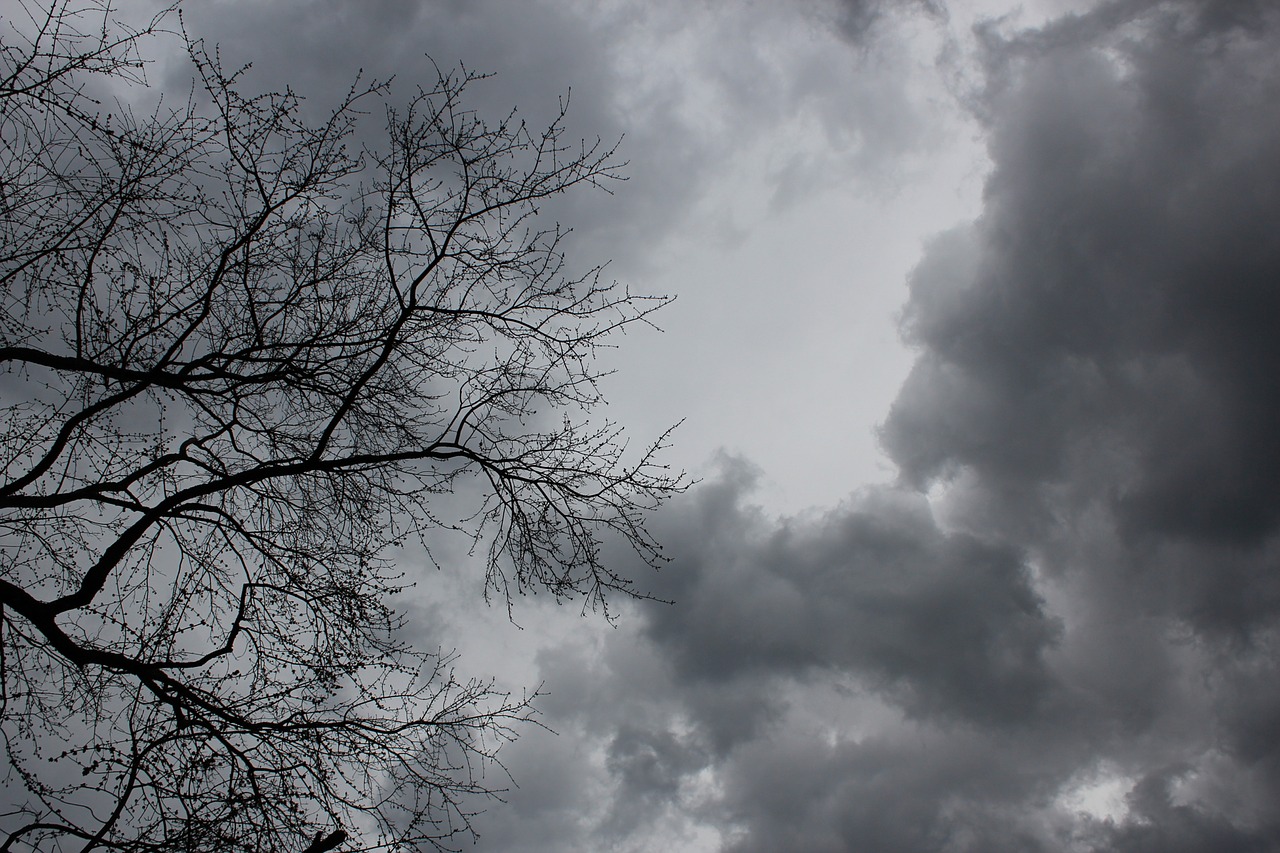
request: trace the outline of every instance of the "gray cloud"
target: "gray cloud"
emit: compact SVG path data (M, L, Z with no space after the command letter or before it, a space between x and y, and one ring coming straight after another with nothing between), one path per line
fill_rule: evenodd
M250 85L270 88L290 86L321 112L332 94L345 91L357 73L376 79L394 78L400 98L436 78L428 56L448 71L460 67L495 76L469 93L466 103L483 115L499 118L517 104L520 116L536 126L553 115L562 96L571 92L570 135L625 141L620 150L630 181L613 187L616 199L588 193L548 202L549 213L574 227L582 244L622 267L640 271L660 266L651 251L697 214L725 220L719 227L732 229L732 210L698 210L709 188L730 174L740 152L771 146L769 182L777 204L796 203L830 182L833 172L892 175L905 154L922 152L935 142L925 119L927 108L910 89L909 70L897 57L906 41L891 25L900 10L931 9L930 0L888 0L782 5L662 0L647 3L581 4L559 0L406 3L392 0L355 4L338 0L220 0L191 6L184 13L188 31L220 49L228 68L251 62ZM821 135L823 146L802 145L783 132L790 127ZM177 89L189 73L179 62L167 66ZM859 59L846 48L849 39L863 51ZM820 38L829 25L839 37Z
M945 19L947 15L946 7L941 0L838 0L834 5L838 29L857 44L865 42L875 26L883 24L886 19L900 15L905 12L918 12L937 19Z
M1191 18L1163 8L1139 18L1148 35L1115 45L1118 57L1087 42L1048 49L995 97L991 148L995 163L981 220L936 242L915 274L904 328L923 354L884 427L885 442L910 482L924 483L965 470L989 489L1007 488L1021 500L1038 489L1037 506L1084 482L1070 501L1101 502L1126 538L1260 548L1276 533L1280 505L1267 472L1280 467L1280 452L1272 438L1280 422L1280 395L1264 366L1278 361L1277 339L1268 321L1280 307L1273 283L1280 268L1280 253L1273 236L1280 122L1274 107L1274 29L1209 29L1207 15Z
M995 742L963 735L908 731L831 748L816 741L784 738L746 753L730 770L729 794L748 832L725 848L738 853L778 850L834 851L873 850L889 852L931 850L1037 851L1047 849L1045 835L1023 807L1037 780Z
M851 504L816 517L775 523L743 504L750 479L739 463L731 461L729 474L718 484L700 489L662 530L662 541L679 556L679 566L662 576L655 594L675 600L678 606L650 608L649 636L671 656L681 677L692 682L726 682L758 672L797 675L816 670L845 672L891 694L912 713L953 715L973 721L1009 720L1031 714L1050 689L1041 656L1057 632L1053 621L1045 615L1017 553L962 534L950 535L938 530L922 497L889 489L872 490Z
M1280 17L1265 4L1111 3L1027 33L984 29L986 88L976 106L993 161L980 218L933 240L912 277L902 326L919 359L883 426L882 440L901 470L900 484L863 490L840 507L779 519L754 506L751 466L733 461L661 516L657 529L675 561L653 589L675 605L647 604L607 641L573 710L580 734L600 750L601 818L579 841L674 818L713 830L722 851L1273 851L1280 841L1280 502L1272 479L1280 467L1277 347L1280 187ZM544 674L571 670L567 650L544 655Z
M903 329L922 354L883 427L884 441L909 484L951 484L945 518L963 530L1020 547L1043 568L1068 620L1056 663L1130 742L1103 747L1081 739L1081 755L1120 756L1133 768L1128 820L1106 827L1096 849L1273 849L1280 836L1274 809L1259 811L1217 802L1188 782L1225 754L1237 774L1231 788L1238 799L1280 801L1271 749L1261 746L1280 718L1272 679L1280 588L1276 573L1280 510L1271 472L1279 469L1280 396L1267 366L1280 361L1274 329L1280 260L1273 224L1280 218L1277 89L1280 23L1273 11L1216 4L1112 4L1037 32L989 42L991 85L984 107L994 165L980 220L936 239L913 276Z

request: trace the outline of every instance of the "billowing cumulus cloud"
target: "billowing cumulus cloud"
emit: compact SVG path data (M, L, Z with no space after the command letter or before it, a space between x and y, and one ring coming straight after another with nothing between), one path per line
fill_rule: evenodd
M1280 122L1271 106L1276 69L1272 41L1250 29L1201 32L1192 15L1154 14L1146 26L1156 31L1109 54L1094 46L1064 45L1019 63L1016 79L994 94L991 150L998 168L988 183L986 211L976 226L940 239L916 275L907 316L907 333L926 350L886 427L886 441L907 475L918 482L963 467L984 477L1026 485L1070 481L1077 467L1112 451L1111 502L1125 531L1252 545L1269 536L1280 509L1266 473L1277 461L1273 435L1280 406L1265 368L1277 355L1268 321L1279 300L1271 284L1280 260L1273 235L1275 151Z
M982 104L994 167L978 221L935 239L913 277L903 328L921 355L883 428L883 438L908 484L945 489L943 516L954 529L1021 548L1042 574L1044 593L1066 628L1051 657L1059 681L1086 698L1092 713L1078 721L1077 760L1115 763L1131 778L1127 819L1094 827L1075 841L1103 849L1272 849L1280 840L1274 802L1280 801L1273 733L1280 713L1275 694L1280 504L1274 488L1280 401L1270 368L1280 357L1274 332L1280 259L1274 224L1280 216L1280 112L1276 111L1280 22L1273 12L1214 4L1117 4L1005 40L989 31L989 89Z
M1268 629L1280 601L1273 568L1280 507L1270 474L1280 463L1274 436L1280 424L1280 397L1268 368L1280 355L1270 319L1277 315L1280 248L1272 231L1280 204L1271 188L1280 176L1275 15L1224 24L1212 8L1157 6L1105 41L1066 42L1029 54L1016 39L1010 47L991 94L991 149L996 168L988 183L984 213L976 223L938 238L915 274L904 328L923 353L884 426L884 440L909 483L955 483L960 523L1030 543L1052 572L1089 571L1143 589L1147 612L1242 636ZM1087 559L1087 547L1108 549Z
M598 773L597 820L574 837L582 850L608 837L622 849L660 849L647 827L681 827L674 837L722 851L1270 851L1280 843L1280 547L1278 350L1280 194L1280 16L1265 4L1112 3L1028 31L992 24L981 30L983 89L973 102L993 163L978 219L932 239L913 275L901 323L918 360L880 432L901 476L896 485L862 489L841 506L780 518L753 505L762 487L746 462L731 462L664 514L656 526L674 561L651 589L676 604L646 604L586 657L576 646L544 651L543 674L576 672L589 683L570 713L576 743L593 745L581 767Z
M721 482L698 490L691 506L676 513L679 523L663 528L663 542L681 556L679 568L661 575L655 594L676 601L676 606L650 608L648 635L673 662L682 680L723 683L760 674L823 677L848 672L889 694L912 714L953 716L982 723L1028 715L1049 696L1042 655L1057 631L1029 583L1028 572L1015 551L987 545L965 534L945 534L938 529L922 496L887 489L873 490L851 504L818 516L775 524L741 504L741 471Z
M520 808L547 799L558 803L589 778L597 780L559 836L563 849L670 849L671 836L690 842L703 833L727 850L927 849L927 842L959 832L1011 849L1038 824L1026 814L1072 766L1061 743L1040 743L1042 722L1065 714L1045 657L1060 629L1038 598L1018 554L939 529L922 497L890 487L869 492L828 513L791 519L770 518L751 503L757 485L754 472L741 460L725 460L719 475L673 506L659 527L679 566L661 577L654 594L675 597L675 605L652 602L632 614L593 651L571 641L542 651L540 672L552 691L547 711L578 760L576 773L540 775L530 798L513 790L511 813L495 812L481 849L515 850ZM542 755L542 741L515 744L512 755Z

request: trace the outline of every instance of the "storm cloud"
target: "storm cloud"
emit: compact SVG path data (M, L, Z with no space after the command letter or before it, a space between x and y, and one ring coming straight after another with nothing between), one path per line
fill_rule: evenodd
M747 460L724 458L717 473L664 513L656 527L674 562L651 586L656 597L606 640L589 676L593 700L575 705L577 742L600 747L602 819L577 837L627 825L619 849L657 849L637 827L711 828L709 849L839 851L1262 851L1280 849L1280 560L1279 435L1280 293L1280 16L1263 4L1111 3L1028 30L990 22L978 28L980 88L966 95L992 159L978 218L932 238L911 277L900 327L917 360L879 432L899 475L896 483L860 488L839 506L780 517L753 505L767 485ZM564 671L576 650L544 651L544 675Z

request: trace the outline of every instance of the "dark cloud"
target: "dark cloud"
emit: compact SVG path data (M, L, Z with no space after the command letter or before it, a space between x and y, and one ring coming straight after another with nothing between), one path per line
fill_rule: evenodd
M974 721L1007 720L1030 715L1049 690L1042 655L1058 629L1044 613L1017 552L939 530L921 496L886 489L874 490L847 506L815 517L773 523L743 503L751 480L738 462L730 462L731 472L715 486L700 489L662 530L662 541L679 556L679 567L663 575L656 593L677 605L650 609L649 636L671 656L682 678L695 682L727 682L759 672L799 675L814 671L844 672L888 692L914 714L954 716Z
M946 521L972 534L1021 548L1040 566L1067 619L1055 672L1082 692L1129 743L1103 746L1080 733L1079 754L1122 758L1133 781L1126 819L1107 826L1096 850L1275 850L1277 814L1222 804L1184 780L1201 777L1214 755L1227 756L1237 776L1230 788L1242 800L1280 801L1267 741L1280 714L1280 698L1267 686L1275 674L1274 637L1280 612L1280 503L1271 473L1280 469L1280 396L1269 366L1280 362L1273 320L1280 315L1280 247L1273 224L1280 219L1280 86L1280 18L1259 4L1117 3L1003 40L988 33L990 85L983 108L994 166L978 221L935 239L913 277L903 329L921 354L882 431L906 482L921 488L949 483Z
M877 850L886 853L929 850L1034 851L1046 849L1044 833L1025 806L1033 799L1036 779L1010 760L1011 751L980 737L910 730L832 747L819 742L783 737L745 752L728 770L728 796L747 831L725 849L737 853L761 853L780 850L833 851Z
M661 516L656 527L674 560L652 590L675 605L648 604L606 642L573 713L607 783L600 819L580 843L682 815L689 824L712 827L723 851L1280 851L1280 490L1280 390L1272 375L1280 359L1280 238L1280 15L1268 4L1117 2L1022 33L984 28L986 87L976 105L993 162L979 219L934 239L912 277L902 325L919 358L881 430L900 473L900 484L862 490L841 507L780 519L752 505L756 479L748 464L733 461ZM563 649L544 656L544 673L573 670Z
M1270 322L1280 305L1274 282L1280 269L1280 245L1274 236L1280 119L1275 107L1277 67L1272 30L1184 33L1171 12L1152 16L1149 36L1115 45L1120 56L1084 45L1050 49L996 97L991 149L997 167L988 184L985 211L979 222L936 243L914 277L905 328L923 355L885 426L884 439L908 478L919 484L967 468L985 480L1032 488L1070 481L1099 454L1113 454L1110 473L1096 471L1092 498L1106 501L1126 533L1170 536L1197 542L1258 546L1276 531L1280 505L1268 473L1280 466L1280 452L1272 438L1280 422L1280 397L1266 367L1280 356Z
M572 643L541 654L541 673L552 692L545 709L575 750L599 756L579 761L576 780L597 774L596 797L582 807L595 821L559 837L567 849L596 849L608 842L645 849L646 828L680 820L720 832L727 850L939 850L961 838L970 850L1053 850L1042 819L1045 806L1081 767L1076 752L1083 719L1097 708L1048 663L1060 634L1016 552L940 530L921 496L896 489L873 490L830 513L775 519L750 504L758 482L749 464L726 458L718 475L663 512L658 529L675 561L654 592L677 602L645 605L607 638L603 654L589 654ZM499 813L482 849L511 850L509 816ZM538 784L576 788L554 765Z
M1140 780L1126 797L1132 818L1118 825L1113 823L1097 827L1094 851L1114 851L1118 853L1202 853L1207 850L1216 853L1264 853L1275 850L1280 841L1280 834L1274 828L1260 833L1237 827L1228 817L1197 805L1175 803L1173 787L1187 768L1175 767L1154 772Z

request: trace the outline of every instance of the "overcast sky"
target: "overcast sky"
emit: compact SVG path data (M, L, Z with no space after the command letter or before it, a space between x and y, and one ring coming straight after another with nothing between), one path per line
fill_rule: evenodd
M426 570L406 607L423 641L458 646L464 671L494 674L511 687L543 684L546 731L531 730L503 754L519 786L476 821L484 851L1228 851L1280 851L1280 289L1280 14L1269 0L1008 3L929 0L214 0L190 6L185 23L266 82L287 81L317 102L344 90L358 67L409 88L435 61L497 74L471 93L481 111L545 115L569 89L574 133L622 140L631 180L614 194L568 198L554 213L575 230L574 258L585 267L612 258L611 274L637 290L677 295L655 331L628 335L610 357L610 412L641 442L683 417L669 459L702 479L652 522L673 563L640 585L676 603L622 607L616 628L575 608L522 602L513 615L483 606L475 573Z

